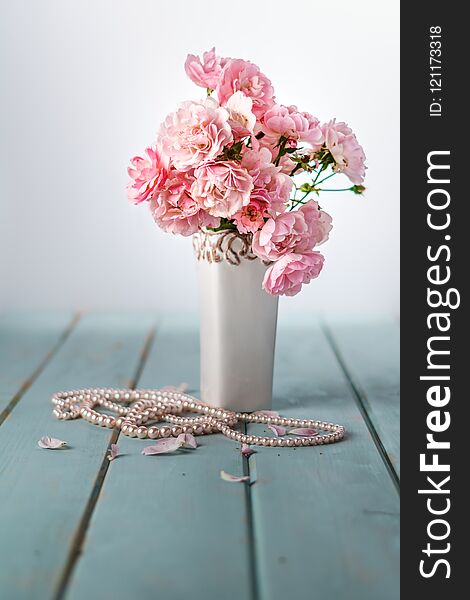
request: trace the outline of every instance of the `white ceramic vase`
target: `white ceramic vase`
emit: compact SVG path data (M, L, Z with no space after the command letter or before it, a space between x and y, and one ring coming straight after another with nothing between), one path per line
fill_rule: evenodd
M251 252L251 235L243 235L231 230L219 232L199 232L193 236L193 246L198 260L200 293L200 379L201 399L211 405L238 411L248 412L271 408L273 369L278 303L278 298L267 294L261 286L267 266Z

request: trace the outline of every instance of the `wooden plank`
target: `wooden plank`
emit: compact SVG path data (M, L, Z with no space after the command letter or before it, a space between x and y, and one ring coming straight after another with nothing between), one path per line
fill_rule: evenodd
M69 587L66 600L81 600L93 598L102 576L107 583L101 587L100 598L116 600L165 598L178 600L190 598L248 600L251 596L249 534L245 486L221 481L219 475L221 469L234 473L242 473L242 461L236 445L221 435L197 438L200 444L197 450L180 452L173 455L146 457L141 455L141 449L152 441L120 437L119 446L123 455L111 464L91 522L84 550ZM193 392L199 385L198 333L193 320L180 320L167 321L157 332L154 348L147 361L139 386L147 388L187 382Z
M65 338L72 325L73 316L70 312L56 313L33 313L14 312L0 316L0 424L5 420L22 394L30 385L47 361Z
M276 357L275 386L275 406L284 414L297 417L303 416L342 423L349 432L346 440L338 444L313 448L281 449L260 448L249 460L251 472L256 481L251 490L260 600L279 600L289 597L321 598L326 597L354 600L399 600L399 499L394 483L359 411L347 382L329 345L320 328L304 321L286 323L280 327ZM250 426L250 432L259 431L260 426Z
M94 386L125 386L134 375L140 360L140 354L153 320L149 315L123 319L122 314L85 316L58 352L24 396L9 418L0 429L0 557L0 589L7 600L52 598L59 584L65 561L103 465L111 432L90 426L82 421L58 422L51 414L50 396L55 390ZM37 440L45 434L67 440L70 448L58 451L47 451L37 448Z
M328 333L344 369L373 428L377 434L398 477L400 472L400 413L399 390L399 325L396 321L380 319L350 323L332 321L327 324Z

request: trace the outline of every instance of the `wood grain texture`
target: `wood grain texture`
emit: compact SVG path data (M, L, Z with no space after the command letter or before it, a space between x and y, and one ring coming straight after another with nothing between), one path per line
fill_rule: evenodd
M73 316L71 312L57 313L32 313L14 312L10 314L0 316L0 424L4 421L15 403L57 348L65 336L72 324Z
M400 472L400 410L399 387L399 325L396 321L381 319L355 322L341 322L335 321L327 322L327 330L348 378L352 385L398 476Z
M351 324L328 323L328 338L319 326L305 319L282 319L278 339L275 375L275 406L284 414L332 420L346 425L349 437L340 444L314 448L282 449L261 448L247 461L242 461L237 444L219 435L199 438L200 448L167 456L143 457L139 451L151 442L121 437L118 442L122 454L112 464L105 460L111 432L80 422L58 422L52 417L49 399L52 391L87 386L124 386L140 374L139 365L145 363L138 385L151 388L188 381L191 393L197 390L199 377L197 320L189 318L169 319L158 329L148 357L142 362L142 352L154 321L152 315L107 314L86 316L42 369L0 430L0 597L10 600L52 600L62 588L66 600L118 600L127 598L180 600L189 596L206 600L283 600L287 597L333 597L339 600L398 600L398 495L390 474L361 412L360 403L392 460L398 441L396 400L398 373L397 330L389 323ZM16 325L11 332L17 327L24 337L15 343L25 348L30 337L31 352L17 355L26 373L48 338L54 346L54 318L50 326ZM68 440L70 449L53 452L37 449L36 442L44 434ZM238 474L250 470L252 486L221 482L219 469ZM14 388L14 378L7 373L14 360L6 363L3 389ZM251 431L264 432L262 426L250 426Z
M249 460L250 469L257 482L251 487L257 572L260 600L280 600L290 596L310 598L330 597L343 600L399 600L399 499L392 479L371 437L333 352L320 328L311 324L304 318L301 323L289 322L280 326L275 369L275 406L284 414L300 417L304 416L337 422L346 426L348 433L346 440L338 444L319 447L275 450L261 447ZM261 426L250 426L250 431L259 431Z
M83 554L72 577L66 598L70 600L84 600L93 597L101 573L108 583L100 588L100 600L110 600L167 598L171 600L185 600L189 597L208 600L247 600L251 599L250 542L245 485L225 483L219 477L220 469L241 474L243 467L238 445L219 435L198 438L200 446L195 450L180 451L171 455L147 457L141 455L141 449L153 441L119 437L121 455L111 464L90 525ZM166 321L157 331L153 347L138 386L146 388L188 382L190 393L194 393L199 384L199 360L198 335L195 320L179 319Z
M18 404L13 412L0 429L0 557L0 595L9 600L45 600L54 596L79 523L86 508L104 459L111 432L90 426L82 421L59 422L52 417L49 398L55 390L94 386L126 386L138 368L141 351L154 319L150 316L124 317L121 313L84 316L67 340ZM40 450L36 441L45 434L67 440L69 445L67 449L56 451Z

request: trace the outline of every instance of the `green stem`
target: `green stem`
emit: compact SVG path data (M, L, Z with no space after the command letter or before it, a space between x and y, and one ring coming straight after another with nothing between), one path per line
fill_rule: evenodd
M303 202L305 199L311 192L306 192L302 198L301 198L294 203L289 210L290 212L300 204L304 204L304 202Z
M352 189L352 187L348 188L336 189L318 189L318 191L329 192L336 192L351 191Z
M321 185L323 182L332 177L337 174L335 173L337 172L334 172L332 173L326 177L319 181L318 180L318 185Z
M279 152L275 162L275 166L278 166L280 161L280 158L283 156L286 144L287 144L288 139L283 139L283 140L279 146Z
M290 175L291 178L296 172L296 171L300 169L301 167L300 163L298 163L291 172Z
M316 175L315 179L313 180L312 185L315 186L316 182L317 182L319 177L322 172L322 169L320 169Z

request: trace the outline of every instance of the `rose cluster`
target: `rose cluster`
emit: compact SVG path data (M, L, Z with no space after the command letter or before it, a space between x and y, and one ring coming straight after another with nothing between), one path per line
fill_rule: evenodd
M312 197L325 190L321 183L341 172L354 184L347 189L359 194L364 191L365 155L354 134L345 123L332 120L322 125L316 117L293 106L277 104L271 82L253 63L240 59L220 58L213 48L201 58L189 54L185 64L186 73L195 84L208 90L206 99L185 102L161 124L154 144L146 150L144 156L136 156L130 160L128 194L133 203L149 202L155 222L167 232L189 236L201 229L220 230L231 229L252 237L252 250L259 258L269 263L262 287L271 295L292 295L298 293L303 285L319 275L323 265L323 256L314 248L327 240L331 226L331 218Z

